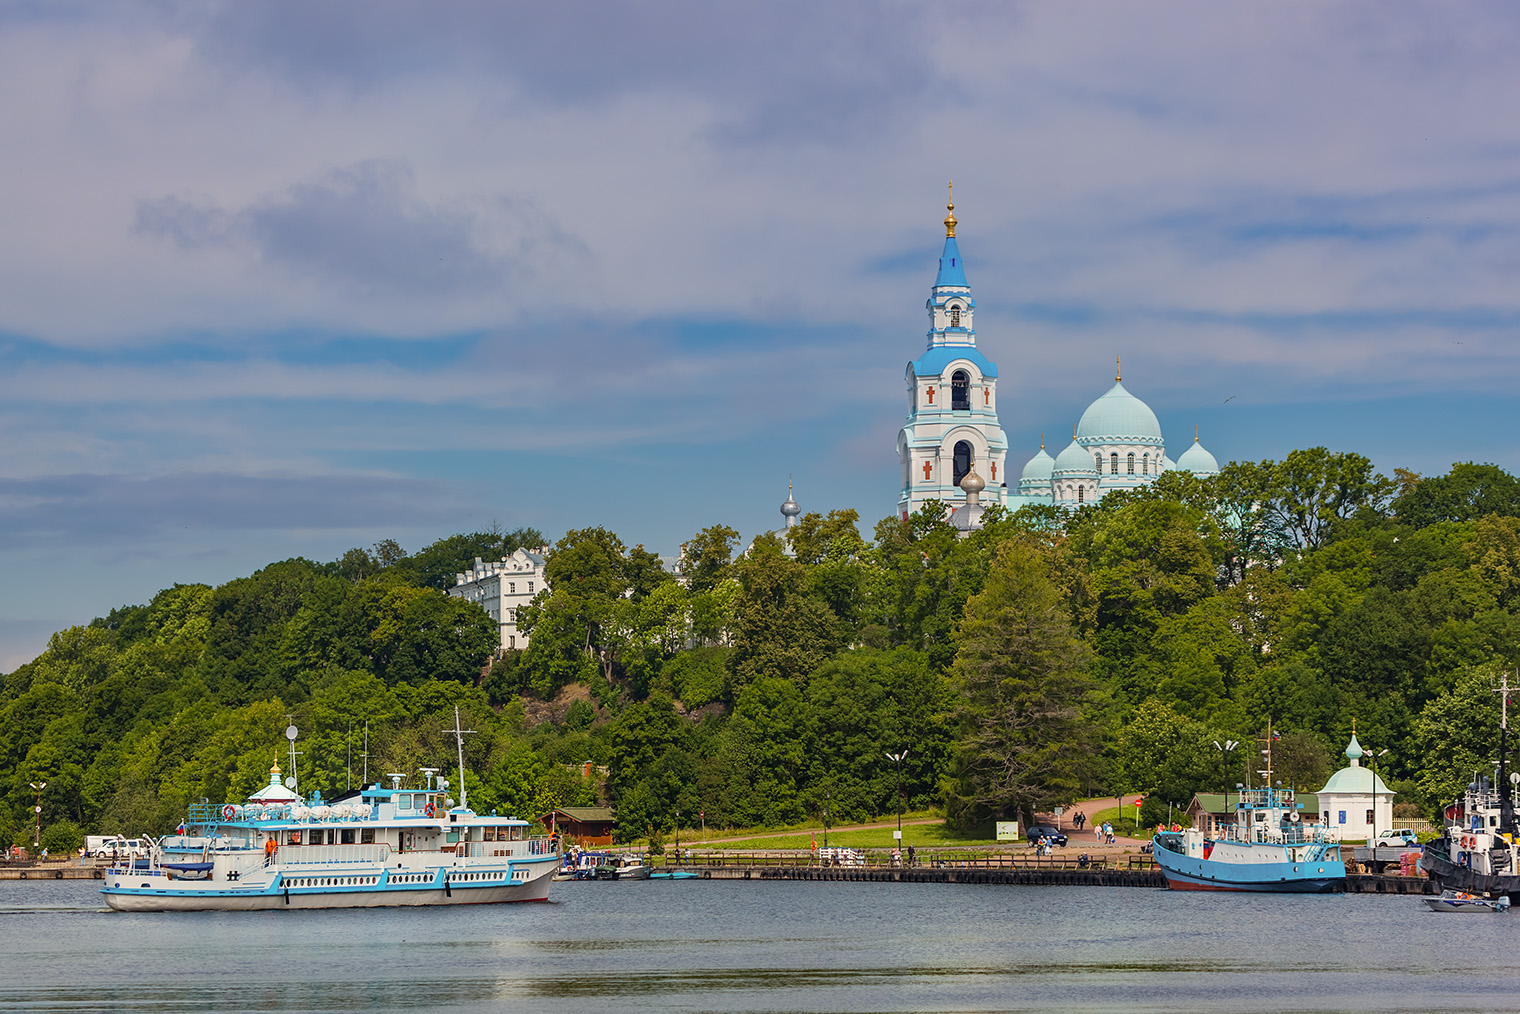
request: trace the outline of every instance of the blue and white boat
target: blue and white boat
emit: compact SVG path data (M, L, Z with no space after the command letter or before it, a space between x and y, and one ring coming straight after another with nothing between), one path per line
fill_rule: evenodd
M1346 870L1335 834L1302 822L1293 792L1270 788L1238 789L1234 823L1210 834L1198 829L1158 832L1153 839L1154 859L1173 890L1250 891L1313 893L1332 891L1344 885Z
M327 803L318 794L304 800L282 783L278 764L270 770L270 783L243 803L193 805L180 832L156 841L146 857L125 860L106 871L102 892L109 908L124 911L174 911L417 906L545 901L560 857L553 838L530 835L527 820L474 813L463 791L457 807L447 796L448 782L426 768L423 788L404 788L402 775L392 775L391 787L372 786Z

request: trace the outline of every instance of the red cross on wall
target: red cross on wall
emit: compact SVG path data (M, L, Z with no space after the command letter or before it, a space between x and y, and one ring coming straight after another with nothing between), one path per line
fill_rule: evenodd
M997 466L995 462L990 463L991 475L991 479L995 482L997 478Z
M925 481L927 481L931 478L932 468L932 463L927 461L922 465Z
M984 388L984 404L990 406L990 388Z
M931 386L930 388L926 389L927 399L929 404L932 405L934 400L934 390Z

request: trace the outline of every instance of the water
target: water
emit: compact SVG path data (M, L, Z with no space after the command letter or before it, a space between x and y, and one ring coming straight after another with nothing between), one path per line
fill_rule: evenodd
M0 1011L169 1011L173 1012L366 1011L696 1012L1123 1011L1520 1011L1520 914L1463 916L1432 913L1414 896L1293 896L1209 894L1110 888L711 881L555 884L551 904L401 910L123 915L102 910L95 882L0 882Z

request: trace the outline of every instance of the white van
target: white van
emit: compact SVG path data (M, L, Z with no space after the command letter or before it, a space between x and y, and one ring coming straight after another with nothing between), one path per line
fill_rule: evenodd
M148 848L147 843L140 839L128 839L118 835L89 835L85 841L85 856L90 857L112 857L143 856L147 854Z

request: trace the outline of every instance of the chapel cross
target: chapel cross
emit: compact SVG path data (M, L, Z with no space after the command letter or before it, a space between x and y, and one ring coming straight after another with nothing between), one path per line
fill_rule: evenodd
M926 390L928 403L932 405L934 401L934 389L935 388L931 387Z
M932 466L931 462L925 461L922 466L925 480L926 482L931 478Z

